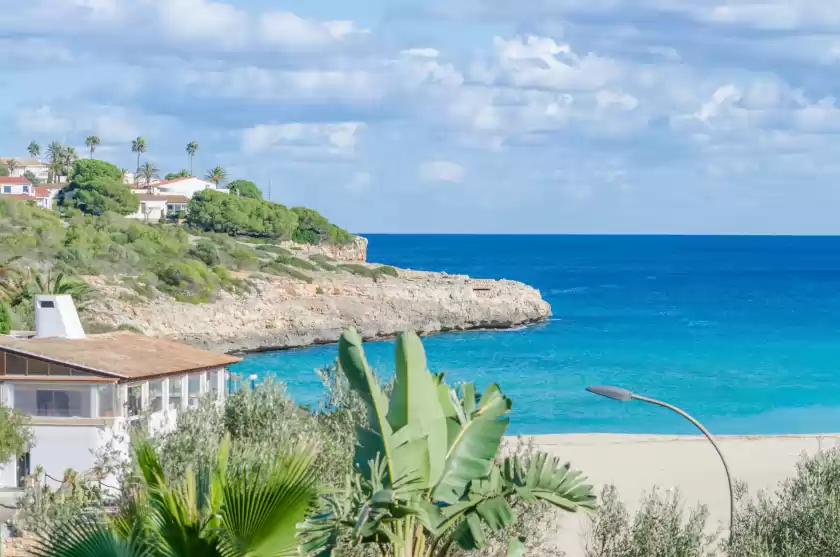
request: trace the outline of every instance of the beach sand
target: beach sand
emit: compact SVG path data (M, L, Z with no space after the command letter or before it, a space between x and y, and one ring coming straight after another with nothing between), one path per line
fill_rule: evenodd
M535 447L572 463L572 467L584 471L599 492L604 485L614 484L631 512L638 508L642 495L656 485L665 488L679 488L688 507L701 502L708 506L713 531L719 525L729 526L729 499L725 474L718 455L708 441L701 436L628 435L620 434L558 434L533 436ZM818 450L831 448L840 443L840 434L765 436L726 436L716 437L727 460L734 480L746 482L753 493L761 489L772 489L781 481L795 473L795 465L804 453L812 454ZM570 557L583 557L583 535L587 526L587 520L572 517L564 519L554 541Z

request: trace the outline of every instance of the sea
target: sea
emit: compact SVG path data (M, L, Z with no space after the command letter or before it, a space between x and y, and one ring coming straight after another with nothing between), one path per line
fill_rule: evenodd
M614 385L680 406L716 434L792 434L840 432L840 237L735 236L439 235L370 235L368 260L406 268L518 280L534 286L552 306L553 315L548 321L514 330L446 333L423 338L432 371L445 372L449 382L474 381L481 388L495 381L514 402L509 433L522 434L607 432L673 434L696 433L692 425L673 412L641 402L621 402L595 396L584 389L590 385ZM285 383L291 395L302 404L317 407L325 392L315 370L337 358L336 345L251 354L233 370L243 375L271 376ZM379 375L387 378L393 368L393 341L367 342L367 357Z

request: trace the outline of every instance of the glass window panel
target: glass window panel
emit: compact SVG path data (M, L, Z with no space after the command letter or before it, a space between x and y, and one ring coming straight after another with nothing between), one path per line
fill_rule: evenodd
M67 367L54 364L49 364L49 375L56 376L67 376L71 375L71 370L71 369ZM74 375L79 375L75 373L72 373Z
M212 395L213 400L218 399L219 393L219 371L212 371L208 373L208 378L209 386L208 390Z
M181 409L182 395L183 377L173 377L169 379L169 409Z
M201 394L201 386L202 374L195 374L188 377L188 400L189 406L193 406L197 405Z
M28 375L40 375L45 376L49 374L49 364L45 362L38 360L32 359L28 359Z
M129 416L138 416L142 411L142 390L141 385L132 385L128 387L127 406Z
M9 375L26 375L26 366L27 362L26 359L12 354L6 354L6 362L7 368L6 373Z
M149 391L151 411L158 412L163 410L163 380L149 381Z
M116 410L117 406L116 401L116 384L98 385L98 417L116 417Z
M91 391L90 387L71 388L58 385L14 385L14 398L15 408L33 416L48 417L91 417Z

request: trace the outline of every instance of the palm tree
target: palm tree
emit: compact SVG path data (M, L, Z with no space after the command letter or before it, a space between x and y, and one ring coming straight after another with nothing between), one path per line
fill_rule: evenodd
M145 180L147 188L151 185L151 181L155 179L159 179L159 169L151 162L147 161L146 163L137 169L137 174L136 178L139 182L139 178L141 177Z
M120 171L120 180L124 182L128 171L126 168L121 168Z
M196 153L199 147L198 143L193 140L188 143L186 147L186 151L190 157L190 176L194 175L193 174L193 160Z
M289 557L303 554L297 526L306 519L316 500L318 491L312 468L313 459L309 449L298 449L288 456L279 454L259 459L251 470L229 465L230 443L226 438L215 462L203 465L196 471L189 469L181 479L167 478L160 459L149 441L140 442L135 451L141 482L131 501L113 518L96 521L81 517L58 526L41 539L31 553L36 557L103 557L112 555L159 557Z
M10 176L14 176L17 169L21 168L21 162L13 158L6 161L6 165L10 172Z
M72 167L76 160L78 160L78 155L76 150L73 146L69 146L64 148L61 159L62 167L62 175L69 176Z
M30 267L23 270L8 267L17 258L13 258L3 263L7 268L0 284L0 300L6 300L12 308L25 304L31 304L35 296L44 294L55 295L68 294L72 296L78 309L83 309L86 304L90 302L95 291L90 285L83 281L67 277L64 273L53 274L51 268L44 273Z
M147 147L145 139L139 136L134 140L132 142L132 152L137 154L137 168L141 167L140 166L140 158L141 154L147 152ZM137 178L135 176L135 181Z
M62 167L65 148L61 142L57 141L52 141L47 148L47 156L49 163L51 177L50 178L49 182L57 181L61 174Z
M99 137L94 135L87 137L85 141L85 145L89 148L90 154L90 158L92 159L95 150L97 146L99 146L101 142Z
M220 166L216 166L206 172L205 177L206 179L214 182L217 188L219 187L220 183L225 182L227 178L227 173L225 169Z
M40 155L40 150L41 150L40 146L37 142L33 140L29 144L27 149L31 157L36 157Z

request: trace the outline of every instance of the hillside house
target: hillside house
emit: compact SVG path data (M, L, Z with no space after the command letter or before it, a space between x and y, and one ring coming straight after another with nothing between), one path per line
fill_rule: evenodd
M25 178L17 176L10 176L8 177L0 177L0 195L21 195L34 196L33 187L29 180Z
M10 172L11 176L22 177L28 171L33 173L33 174L40 182L47 182L49 175L49 164L38 159L26 158L14 158L18 165L16 169ZM0 157L0 163L7 165L8 163L14 157Z
M18 487L37 465L53 478L61 478L68 468L83 472L93 468L96 450L112 442L121 450L128 450L128 441L124 434L130 420L148 419L151 431L160 431L173 427L179 411L197 404L201 397L208 396L221 401L227 392L227 366L237 362L237 358L131 332L85 335L70 296L37 296L35 302L35 334L29 337L0 335L0 401L31 416L35 441L28 451L0 468L0 489Z

